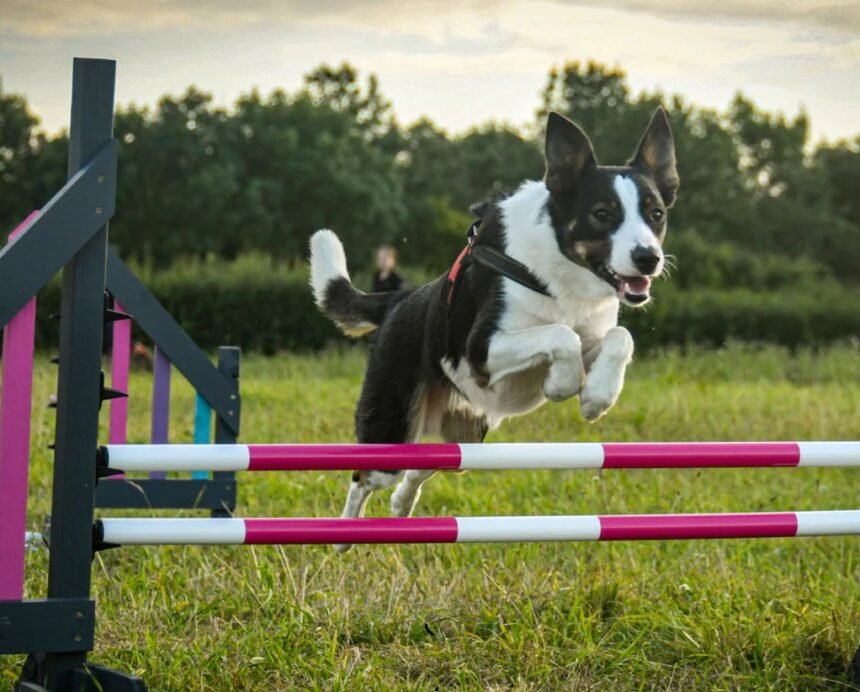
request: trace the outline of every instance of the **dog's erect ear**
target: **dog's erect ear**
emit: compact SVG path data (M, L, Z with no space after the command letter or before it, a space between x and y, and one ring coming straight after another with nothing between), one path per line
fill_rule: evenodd
M546 165L545 183L548 189L554 193L569 191L575 188L577 182L587 168L597 163L591 143L583 131L571 121L558 113L550 112L547 123L545 151Z
M675 200L680 181L677 173L675 151L673 136L666 112L662 107L658 107L653 116L633 156L628 165L643 170L653 176L666 206L671 207Z

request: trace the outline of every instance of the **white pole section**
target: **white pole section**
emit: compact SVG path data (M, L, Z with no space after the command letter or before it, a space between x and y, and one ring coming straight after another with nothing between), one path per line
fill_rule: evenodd
M847 467L860 466L860 442L850 441L820 441L818 442L797 442L800 452L799 466L824 467Z
M601 468L604 461L604 449L601 443L509 443L475 444L460 444L461 456L460 468L464 470L552 469L594 469Z
M167 545L171 544L186 545L224 545L244 543L246 531L244 520L232 518L116 518L101 520L103 542L124 545Z
M570 541L598 541L601 533L601 526L598 516L559 516L551 517L531 516L509 517L458 517L458 543L501 542Z
M244 471L248 469L250 456L247 445L238 444L180 444L136 445L107 445L109 468L121 470L125 472L174 471Z

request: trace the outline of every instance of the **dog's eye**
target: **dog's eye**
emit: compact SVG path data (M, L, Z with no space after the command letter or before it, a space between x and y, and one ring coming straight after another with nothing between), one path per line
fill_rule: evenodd
M658 222L662 220L664 216L664 213L662 209L656 208L651 211L649 216L651 221Z
M601 208L594 211L593 214L596 220L602 223L610 221L610 214L608 210Z

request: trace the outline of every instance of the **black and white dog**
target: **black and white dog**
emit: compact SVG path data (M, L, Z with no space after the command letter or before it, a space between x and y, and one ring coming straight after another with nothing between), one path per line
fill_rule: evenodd
M679 184L672 133L663 108L657 109L630 162L620 167L598 165L589 139L574 123L554 112L548 117L545 148L546 170L543 182L526 182L511 196L480 206L477 233L448 275L418 288L390 294L364 294L351 285L342 244L331 230L320 230L311 237L311 282L317 304L345 333L357 336L378 328L356 413L356 436L361 443L413 443L423 435L438 435L451 442L479 442L506 417L530 412L548 400L560 401L579 395L582 415L592 422L608 411L619 397L634 347L630 332L617 325L619 302L640 307L649 301L651 279L662 272L666 261L661 247L666 233L667 209L673 204ZM395 516L409 516L431 471L355 472L342 516L360 517L370 494L403 478L390 499Z

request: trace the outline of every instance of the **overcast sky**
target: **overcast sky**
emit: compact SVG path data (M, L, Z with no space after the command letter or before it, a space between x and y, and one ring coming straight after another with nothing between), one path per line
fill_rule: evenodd
M601 6L560 0L462 0L458 2L346 0L151 0L0 0L0 72L3 90L23 93L51 132L67 124L72 56L107 57L118 59L118 102L154 103L164 93L178 93L191 83L213 93L222 105L255 86L266 92L276 87L292 89L300 85L302 75L322 62L350 61L363 72L376 72L402 123L425 115L454 132L490 118L520 124L531 121L548 69L567 60L593 59L624 68L634 89L655 89L682 94L698 104L723 108L739 88L764 107L794 115L802 105L811 116L815 137L836 138L860 134L860 0L811 0L796 2L765 0L614 0Z

